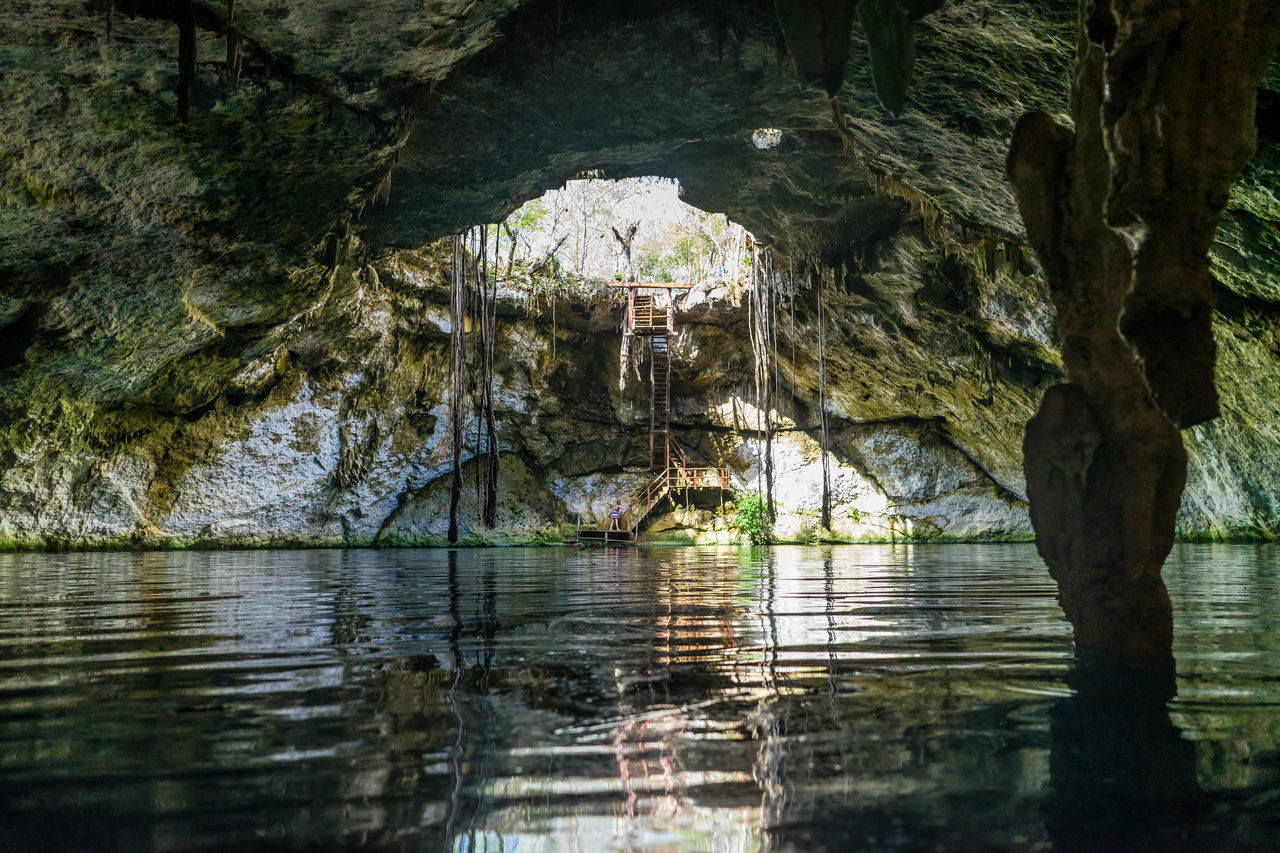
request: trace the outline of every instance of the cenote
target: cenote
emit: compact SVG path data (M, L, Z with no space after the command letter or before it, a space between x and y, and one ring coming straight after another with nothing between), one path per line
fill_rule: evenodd
M1275 0L654 0L14 0L0 10L0 849L965 850L1272 849L1280 837L1276 596L1280 575L1280 17Z
M444 850L1113 850L1274 849L1280 794L1280 555L1273 546L1178 546L1164 571L1177 609L1176 673L1128 668L1072 652L1071 634L1032 546L901 545L756 548L509 549L17 555L0 556L0 838L6 849L223 849L355 847Z

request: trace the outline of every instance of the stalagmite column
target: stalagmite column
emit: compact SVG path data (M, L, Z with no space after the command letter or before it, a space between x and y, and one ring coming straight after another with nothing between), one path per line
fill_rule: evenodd
M1024 453L1032 520L1040 553L1050 567L1078 644L1141 659L1168 659L1171 649L1173 613L1159 572L1173 542L1175 519L1186 477L1186 457L1178 430L1217 416L1208 254L1232 180L1253 151L1255 90L1280 37L1280 4L1275 0L1082 0L1077 63L1071 98L1074 130L1039 112L1025 115L1016 129L1007 165L1031 242L1040 258L1058 312L1067 382L1049 389L1025 433Z

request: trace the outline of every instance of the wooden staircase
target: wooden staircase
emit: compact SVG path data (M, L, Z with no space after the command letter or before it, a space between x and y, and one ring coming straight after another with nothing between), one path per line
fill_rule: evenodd
M640 292L638 288L630 288L628 298L627 333L635 336L666 335L672 333L674 317L673 298L668 298L666 307L657 307L654 293Z
M670 346L674 328L674 290L691 288L688 283L647 283L627 282L614 285L628 288L626 333L631 336L648 337L650 352L650 469L656 475L643 492L634 498L624 512L618 530L581 529L578 534L582 542L594 541L609 544L634 544L637 540L640 526L661 500L673 491L706 488L730 490L732 486L729 469L713 467L689 467L684 451L671 433L671 411L672 365ZM654 291L661 289L667 290L666 306L657 306Z
M650 405L650 471L665 471L670 465L670 446L672 440L670 426L671 402L671 360L667 334L656 334L650 337L650 382L651 386Z

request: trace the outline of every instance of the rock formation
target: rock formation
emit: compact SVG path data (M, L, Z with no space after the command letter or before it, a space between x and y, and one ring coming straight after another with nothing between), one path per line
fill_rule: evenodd
M1280 15L1271 3L1261 2L1147 4L1109 1L1084 5L1072 96L1073 129L1044 113L1030 113L1018 123L1008 165L1032 244L1041 260L1058 313L1067 383L1050 388L1027 429L1024 447L1028 490L1039 549L1059 584L1061 601L1081 645L1120 651L1130 657L1163 658L1171 652L1173 613L1159 572L1174 540L1175 518L1186 480L1186 457L1178 430L1217 417L1209 251L1231 183L1253 153L1255 92L1280 36Z
M446 459L447 295L435 240L488 221L584 170L679 177L691 204L727 213L809 273L783 340L778 468L789 473L780 529L810 535L817 398L815 280L825 281L838 528L842 537L1025 537L1021 431L1047 388L1066 374L1072 389L1050 392L1031 440L1054 448L1030 460L1032 498L1062 534L1123 522L1079 577L1109 602L1118 576L1163 620L1158 575L1174 512L1185 536L1274 538L1280 529L1280 394L1270 379L1280 367L1280 213L1274 207L1280 74L1261 79L1260 145L1216 217L1249 135L1249 88L1267 65L1268 3L1225 3L1222 29L1178 43L1156 4L1114 1L1088 20L1070 130L1053 115L1066 110L1078 11L1073 0L816 4L856 23L848 41L812 32L821 60L790 40L788 2L601 4L541 0L268 0L17 0L0 13L0 537L10 544L433 542ZM608 304L522 305L499 298L495 410L504 459L496 528L470 534L506 542L556 536L556 520L599 511L633 476L627 444L643 422ZM677 354L677 421L701 456L734 465L744 486L756 479L744 318L731 293L702 293ZM1221 138L1193 137L1217 149L1183 166L1196 150L1148 145L1151 132L1194 125L1203 105ZM717 507L674 508L653 527L690 538L724 536ZM1098 251L1062 255L1056 191L1055 161L1092 177L1066 190L1073 235ZM1013 164L1030 239L1003 171L1014 123L1030 110ZM1186 430L1186 496L1177 430L1213 414L1211 340L1217 340L1219 418ZM1202 84L1227 86L1151 104L1155 92ZM1079 626L1091 605L1077 604L1066 580L1063 601ZM1140 56L1178 73L1146 80ZM1041 536L1051 566L1069 546ZM1124 644L1102 627L1084 643ZM778 132L764 149L750 143L759 128ZM826 92L799 91L795 69ZM1093 305L1066 293L1086 282Z

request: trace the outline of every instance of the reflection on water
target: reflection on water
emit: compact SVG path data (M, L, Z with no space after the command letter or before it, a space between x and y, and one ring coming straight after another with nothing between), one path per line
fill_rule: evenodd
M1269 849L1280 827L1280 553L1267 546L1179 547L1166 573L1177 610L1177 674L1127 671L1088 657L1076 660L1046 573L1029 546L851 546L838 548L275 552L0 555L0 849L223 848L342 845L463 851L620 850L1080 849Z

